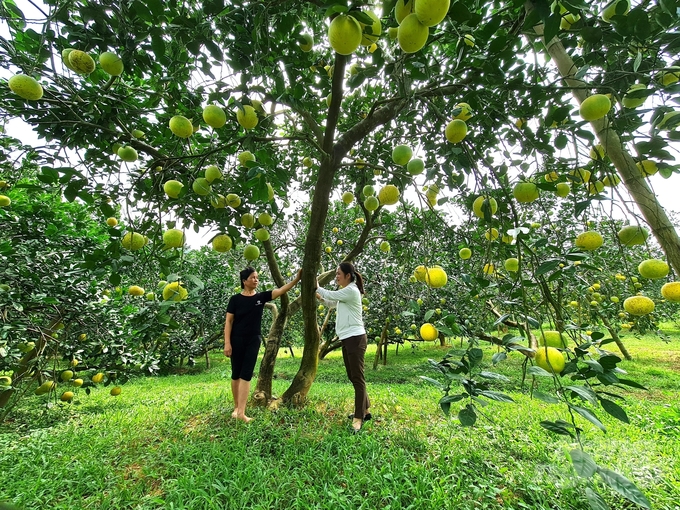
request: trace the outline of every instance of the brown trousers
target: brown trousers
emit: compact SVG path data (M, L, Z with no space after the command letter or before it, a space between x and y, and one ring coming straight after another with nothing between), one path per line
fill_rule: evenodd
M364 360L367 347L367 337L365 333L364 335L353 336L342 340L342 353L347 375L355 390L355 397L354 416L362 418L367 414L370 406L370 401L367 394L366 385L364 374Z

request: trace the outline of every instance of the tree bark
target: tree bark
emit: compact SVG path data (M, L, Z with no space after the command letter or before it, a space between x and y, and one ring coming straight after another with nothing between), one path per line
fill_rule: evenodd
M664 251L670 264L676 273L680 274L680 240L675 228L639 170L634 160L630 154L624 147L617 133L611 128L609 120L606 116L602 119L592 121L591 125L597 138L605 149L607 154L614 165L628 191L638 207L658 242ZM579 104L589 96L588 85L581 80L575 78L578 69L573 60L557 37L545 43L546 49L553 60L556 64L560 74L568 86L572 88L572 92ZM536 34L542 37L545 29L542 24L534 27ZM534 2L528 0L525 4L526 11L534 10Z

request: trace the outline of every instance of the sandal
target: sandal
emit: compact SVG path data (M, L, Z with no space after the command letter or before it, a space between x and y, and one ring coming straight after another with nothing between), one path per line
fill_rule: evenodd
M368 421L372 419L372 417L371 413L367 413L364 417L363 420L364 422ZM354 414L352 413L347 416L348 419L351 420L354 418Z

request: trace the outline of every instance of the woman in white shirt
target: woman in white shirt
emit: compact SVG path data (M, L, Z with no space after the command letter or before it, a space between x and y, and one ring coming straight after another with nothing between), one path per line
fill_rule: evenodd
M342 348L343 358L349 380L353 383L355 394L355 403L352 417L352 428L355 433L361 430L364 421L371 419L369 411L370 403L367 393L364 375L364 359L367 346L367 338L362 317L362 300L361 296L364 292L363 278L350 262L341 262L336 271L336 282L340 288L335 291L326 290L317 286L317 295L328 307L337 307L336 320L336 333L342 342Z

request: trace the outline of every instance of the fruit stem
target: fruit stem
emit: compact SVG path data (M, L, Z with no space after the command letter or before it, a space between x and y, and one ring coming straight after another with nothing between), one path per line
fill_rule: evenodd
M110 76L109 80L106 83L102 88L102 91L105 92L109 90L114 83L118 77L116 76Z

